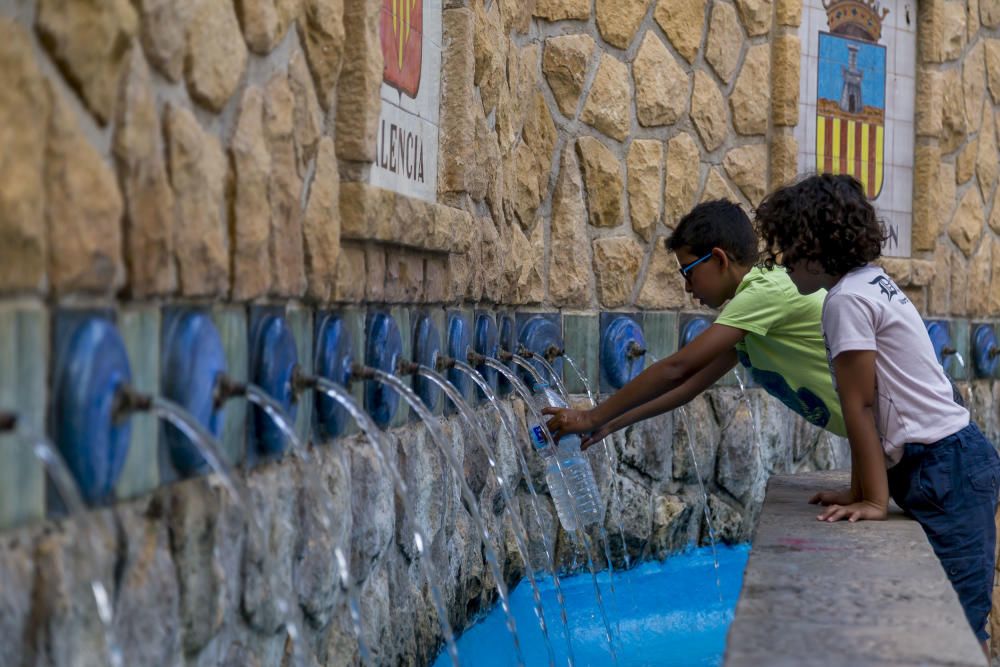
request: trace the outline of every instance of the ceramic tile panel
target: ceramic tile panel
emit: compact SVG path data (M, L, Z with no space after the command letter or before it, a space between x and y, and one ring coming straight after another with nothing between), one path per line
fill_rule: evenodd
M157 306L124 307L118 315L118 325L128 354L132 375L132 384L138 391L149 394L160 394L161 314ZM160 425L156 417L147 413L137 413L129 417L131 424L131 438L125 464L115 488L117 498L121 499L134 497L154 489L160 482L158 440L160 432Z
M221 305L213 308L211 315L214 323L219 332L226 358L227 374L235 382L247 382L249 360L248 351L248 326L246 309L240 306ZM227 401L224 408L224 422L221 436L222 454L229 465L238 465L245 459L246 447L247 402L240 397Z
M442 12L440 0L403 0L390 3L383 10L380 26L385 66L381 94L383 101L376 139L376 159L371 168L370 183L409 196L434 202L437 194L437 165L442 29ZM401 27L400 17L406 25Z
M14 412L17 417L17 433L0 435L0 528L40 518L45 515L45 475L41 465L32 453L28 438L45 436L47 388L46 384L49 355L48 314L42 304L2 304L0 308L0 410Z
M806 124L795 131L799 142L798 164L801 173L811 173L826 163L826 153L839 154L839 142L833 141L830 152L816 145L820 119L837 118L837 124L824 122L822 129L827 133L861 127L860 136L883 129L881 183L877 183L879 150L855 152L856 161L846 161L845 170L864 182L879 213L894 225L898 243L885 249L887 254L900 256L909 249L912 201L913 132L916 56L915 16L913 4L902 0L882 2L880 6L889 10L882 24L878 41L832 33L822 2L805 2L805 16L798 33L803 45L800 124ZM834 161L832 172L842 171L839 161ZM831 13L837 11L835 0L829 3ZM909 25L905 19L907 10L911 13ZM862 157L867 153L867 163Z

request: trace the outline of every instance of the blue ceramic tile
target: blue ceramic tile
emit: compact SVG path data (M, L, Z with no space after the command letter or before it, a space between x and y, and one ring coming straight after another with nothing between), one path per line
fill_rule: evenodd
M141 392L151 394L160 394L160 347L161 315L158 307L145 306L123 309L118 316L118 325L128 354L132 375L132 386ZM158 443L160 430L158 420L152 414L145 413L131 415L132 428L128 455L120 477L116 485L116 496L121 499L134 497L153 490L160 482Z
M634 376L643 370L645 362L649 355L648 344L643 345L647 352L642 359L631 362L635 364L629 368L623 365L628 363L622 355L613 355L614 363L620 368L609 368L605 366L607 361L604 356L608 328L622 317L630 318L639 328L645 339L641 315L637 313L611 312L602 312L599 319L600 327L598 359L600 391L602 395L610 395L619 389L612 384L610 377L615 372L621 373L622 379L628 377L629 372Z
M46 379L48 362L49 330L47 313L41 304L0 305L0 410L15 412L18 418L18 434L0 435L0 529L22 522L40 518L45 515L45 476L42 466L33 455L26 436L41 436L45 435Z

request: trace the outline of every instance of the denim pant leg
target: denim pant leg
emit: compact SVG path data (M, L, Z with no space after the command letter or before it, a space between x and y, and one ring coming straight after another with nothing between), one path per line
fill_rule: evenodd
M975 425L971 424L957 433L930 445L906 444L902 461L889 471L890 491L895 502L920 523L959 597L969 623L980 640L987 639L986 620L992 605L992 589L995 560L996 528L994 518L1000 486L1000 456Z

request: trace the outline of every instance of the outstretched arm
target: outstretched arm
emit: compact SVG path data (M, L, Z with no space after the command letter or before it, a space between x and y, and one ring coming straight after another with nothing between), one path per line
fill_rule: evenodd
M675 389L710 365L721 356L734 353L732 348L747 334L744 330L720 324L713 324L694 340L674 354L653 364L598 406L586 411L555 408L545 408L542 413L554 416L546 423L554 438L573 433L588 433L597 429L613 419L658 397Z
M582 448L585 449L613 433L639 421L653 417L684 405L713 384L736 365L737 357L735 350L731 348L722 354L678 387L613 419L599 429L593 432L582 441Z
M880 520L886 518L889 496L887 475L884 455L876 425L874 413L877 397L875 367L875 350L855 350L842 352L834 358L833 365L852 455L852 473L851 504L830 504L817 518L826 521L835 521L846 518L853 522L859 520Z

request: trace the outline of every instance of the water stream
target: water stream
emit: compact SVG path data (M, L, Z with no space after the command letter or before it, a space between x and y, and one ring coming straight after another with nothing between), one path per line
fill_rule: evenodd
M40 437L32 437L32 453L42 464L65 506L70 520L74 520L89 544L90 549L94 554L101 553L94 541L98 532L84 502L75 478L60 454L47 439ZM113 636L113 611L110 597L103 583L95 576L90 582L90 586L105 640L108 664L112 667L123 667L123 659L121 650Z
M622 546L622 552L626 570L631 568L631 561L625 538L622 520L623 510L619 489L619 478L608 443L608 438L603 438L601 443L612 477L612 505L617 507L616 523ZM596 401L588 379L580 371L577 365L572 358L564 354L564 358L577 375L584 387L591 407L596 406ZM610 562L610 554L608 556Z
M351 416L373 446L373 450L382 469L390 474L397 495L405 511L410 517L417 517L409 501L409 494L404 481L389 454L389 446L385 435L377 426L368 414L362 410L355 400L342 386L322 377L316 377L316 388L343 407ZM447 610L439 583L440 579L434 568L429 556L424 553L425 531L414 519L413 526L413 539L421 571L427 583L446 645L446 651L455 667L459 667L459 659L453 630L448 619ZM342 581L350 596L353 584L348 572L348 579L344 580L346 561L342 552L338 556L338 567L343 559L343 566L339 568ZM356 598L349 601L354 606L359 606ZM355 627L356 634L360 629L360 618ZM364 641L359 634L359 647ZM352 622L355 611L351 610ZM368 653L367 645L363 650Z
M167 421L183 433L218 477L246 517L257 534L263 537L264 532L245 488L233 475L221 455L218 441L196 418L174 402L159 396L152 396L151 401L151 410L154 415ZM262 391L252 385L247 385L247 398L263 407L285 433L302 454L305 449L291 430L290 423L279 406ZM275 606L284 617L285 631L291 642L293 662L299 659L298 628L290 617L291 607L285 599L276 599ZM250 398L253 389L254 398Z
M580 526L581 524L577 517L577 526L576 534L577 538L583 546L594 589L595 596L602 619L609 648L613 661L617 666L617 655L615 649L612 630L605 610L597 576L597 572L591 556L591 546L590 541ZM535 404L532 394L516 374L495 358L486 357L483 362L503 375L522 398L535 423L544 424L545 420ZM551 447L558 448L547 429L542 428L542 432ZM556 463L560 476L565 480L565 475L557 456ZM575 514L575 505L571 503L571 507ZM514 355L515 361L520 358Z
M510 610L507 588L497 554L491 542L475 497L465 480L463 468L446 442L435 417L431 414L422 401L402 379L380 370L366 368L375 379L395 389L424 422L433 441L445 457L459 483L463 500L482 540L487 562L494 578L500 601L506 617L508 630L511 634L519 664L523 667L524 661L517 635L515 620Z
M527 546L527 534L518 512L513 504L513 499L507 483L498 469L496 453L489 444L479 419L453 385L436 372L425 366L420 366L417 373L434 383L448 396L470 428L477 443L485 455L492 473L497 481L504 504L504 509L511 522L516 543L524 559L525 565L525 572L535 598L537 619L540 627L551 667L555 666L555 654L552 647L545 619L541 596L530 562L530 553Z
M719 564L714 529L711 520L711 513L709 508L707 491L701 476L697 460L697 456L694 446L694 434L692 429L688 412L685 406L680 406L676 410L684 423L687 436L687 440L692 459L692 464L695 470L696 477L703 496L704 503L703 505L704 515L709 535L710 546L712 550L717 584L721 592L721 586L718 572L719 570Z

